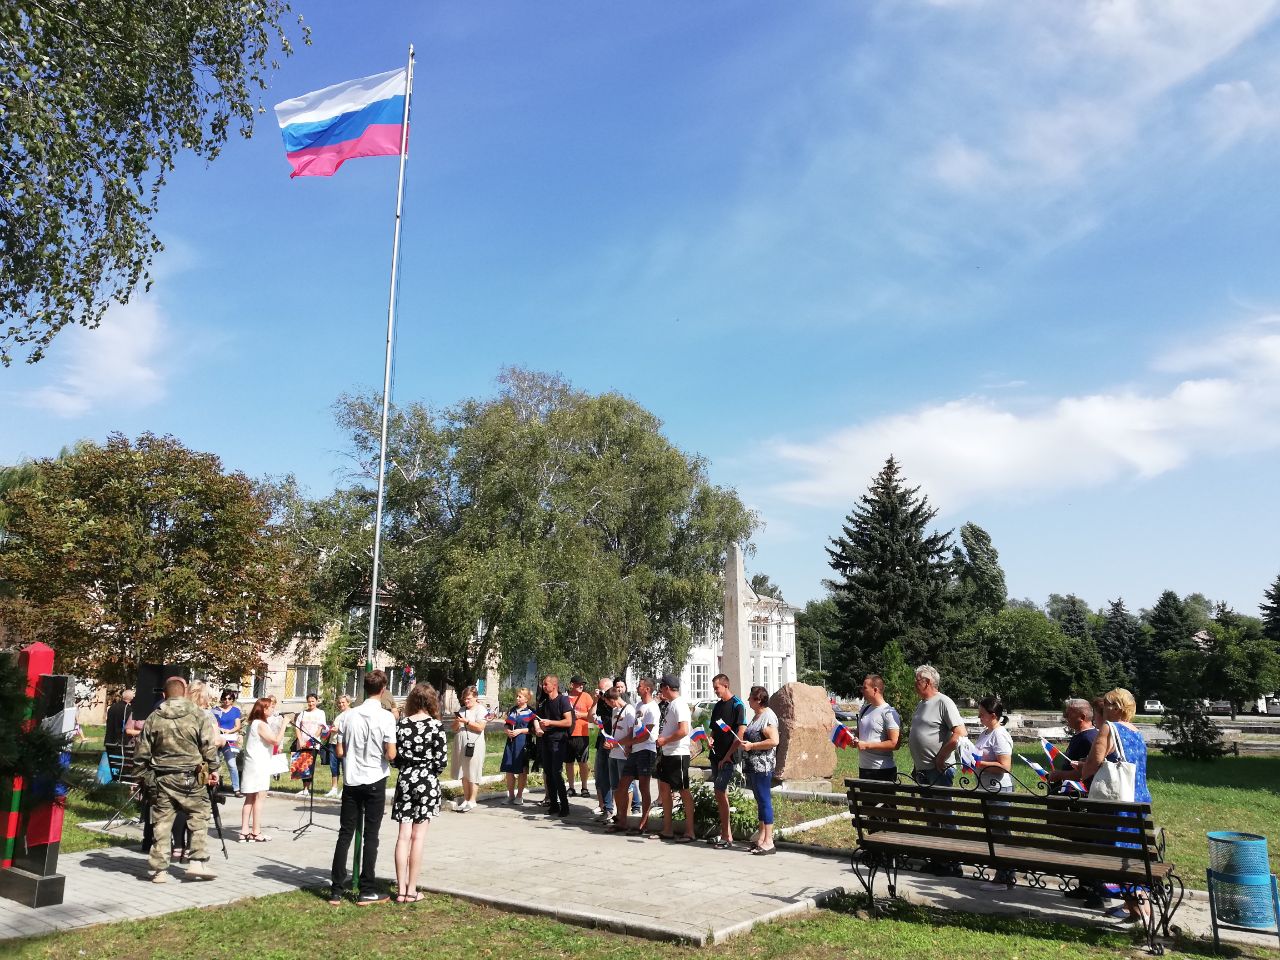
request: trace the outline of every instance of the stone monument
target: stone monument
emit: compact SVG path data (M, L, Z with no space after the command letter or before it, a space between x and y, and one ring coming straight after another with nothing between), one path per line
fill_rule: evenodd
M724 576L724 602L723 645L721 659L721 671L728 676L731 689L745 702L751 685L753 676L749 643L749 624L745 606L744 592L745 576L741 548L736 542L728 547Z
M830 738L835 718L825 690L821 687L796 682L786 684L771 696L769 704L778 718L780 739L774 777L786 781L829 779L834 775L836 763L835 748Z

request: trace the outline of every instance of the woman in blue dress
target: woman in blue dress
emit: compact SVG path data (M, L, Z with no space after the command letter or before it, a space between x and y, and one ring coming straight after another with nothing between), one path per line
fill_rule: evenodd
M500 765L500 772L506 773L506 784L508 792L507 804L523 806L523 794L526 784L529 762L528 747L530 723L534 715L530 707L532 692L526 688L520 688L515 695L515 705L508 714L505 723L506 743Z
M1123 688L1115 688L1102 697L1102 712L1106 723L1100 725L1090 754L1083 762L1080 770L1081 778L1087 782L1100 770L1105 760L1117 761L1123 753L1123 759L1135 765L1135 786L1133 802L1152 803L1147 781L1147 748L1141 733L1131 723L1136 711L1136 702L1131 692ZM1144 922L1147 906L1141 904L1134 892L1124 892L1125 905L1107 911L1108 915L1127 922Z

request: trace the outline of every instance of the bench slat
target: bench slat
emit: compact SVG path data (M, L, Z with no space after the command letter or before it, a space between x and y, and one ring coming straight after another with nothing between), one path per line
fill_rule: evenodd
M965 793L959 797L930 797L914 795L902 795L887 791L851 789L848 794L851 814L865 810L869 816L873 809L889 807L899 809L936 810L955 810L980 814L985 803L997 802L1007 807L1003 812L1014 818L1042 820L1052 823L1106 827L1126 827L1144 830L1155 830L1149 814L1133 817L1069 809L1064 805L1058 809L1046 806L1046 798L1018 798L1016 794L994 794L986 795ZM1039 807L1030 807L1009 803L1014 799L1036 803Z

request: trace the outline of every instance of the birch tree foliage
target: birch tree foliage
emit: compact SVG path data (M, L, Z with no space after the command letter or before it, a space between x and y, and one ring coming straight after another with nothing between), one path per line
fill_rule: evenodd
M0 362L7 367L17 355L37 362L59 331L71 323L95 328L111 301L123 303L149 279L149 270L162 245L152 228L160 193L183 150L208 162L216 158L233 130L248 138L276 57L293 52L290 5L282 0L153 0L144 4L123 0L9 0L0 6ZM309 32L299 25L296 33L309 44Z

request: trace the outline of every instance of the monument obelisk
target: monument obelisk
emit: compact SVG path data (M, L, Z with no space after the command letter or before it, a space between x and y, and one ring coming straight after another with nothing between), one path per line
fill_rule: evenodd
M745 578L742 552L738 543L731 543L728 549L724 574L723 648L721 658L721 671L727 675L733 692L745 701L753 678L748 632L749 628L744 599Z

